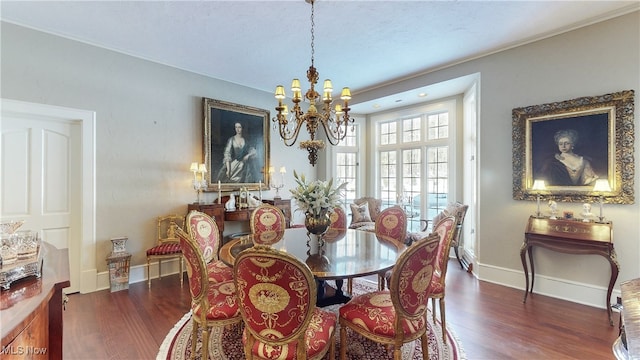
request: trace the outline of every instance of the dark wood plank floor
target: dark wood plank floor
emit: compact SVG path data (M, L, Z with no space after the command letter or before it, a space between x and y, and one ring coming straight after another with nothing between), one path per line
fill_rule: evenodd
M572 303L535 294L528 299L526 304L522 303L523 291L476 280L472 275L461 270L455 260L450 263L447 278L447 291L446 298L447 320L460 340L468 359L614 359L610 347L618 335L618 315L614 312L615 326L609 326L606 310ZM185 277L185 286L180 289L178 275L152 281L152 289L148 291L146 282L131 284L128 290L112 293L107 290L88 294L70 294L64 317L64 359L154 359L165 336L173 326L189 309L190 298Z

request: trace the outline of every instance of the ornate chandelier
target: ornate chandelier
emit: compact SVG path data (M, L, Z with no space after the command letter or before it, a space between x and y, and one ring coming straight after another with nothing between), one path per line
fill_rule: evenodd
M284 86L278 85L275 91L275 97L278 101L278 105L275 109L278 115L272 119L275 128L277 122L280 136L286 146L293 146L297 140L301 127L305 124L311 140L301 141L299 146L309 152L308 158L312 166L316 165L318 151L325 148L324 140L316 139L316 133L320 125L324 130L327 139L331 145L337 145L347 134L348 124L355 122L349 115L349 108L348 103L351 98L351 93L348 87L343 87L340 98L344 103L333 106L332 92L333 88L330 79L325 80L322 98L315 88L319 78L319 74L314 66L314 4L316 0L304 0L311 5L311 65L307 71L307 78L310 84L310 88L303 97L299 79L293 79L291 87L293 94L292 100L294 104L289 118L288 106L282 103L286 96ZM301 108L300 104L304 99L308 100L309 106L306 114Z

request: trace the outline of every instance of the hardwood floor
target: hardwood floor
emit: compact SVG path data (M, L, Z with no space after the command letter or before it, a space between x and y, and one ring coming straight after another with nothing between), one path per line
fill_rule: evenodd
M460 340L468 359L614 359L610 346L618 336L618 314L614 313L615 326L609 326L606 310L572 303L535 294L529 297L526 304L522 303L523 291L476 280L473 276L461 270L456 261L452 260L448 268L446 302L446 320ZM180 288L178 277L175 275L152 281L152 289L148 291L146 282L131 284L128 290L112 293L108 290L87 294L71 294L64 315L64 359L155 359L158 350L166 334L183 315L188 312L190 299L186 277L184 287Z

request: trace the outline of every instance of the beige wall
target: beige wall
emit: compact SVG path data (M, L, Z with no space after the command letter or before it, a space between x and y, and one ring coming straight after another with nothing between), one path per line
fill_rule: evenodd
M202 96L262 108L274 113L275 101L272 94L217 80L9 24L2 23L1 44L2 50L1 97L11 99L88 110L96 112L96 214L97 272L107 271L106 258L111 249L110 237L128 236L127 249L133 254L132 266L146 263L145 250L154 244L156 216L172 213L186 213L186 204L195 201L196 197L191 185L189 166L192 161L202 161ZM287 162L293 168L312 174L305 152L287 148L276 138L271 139L271 158L276 163ZM239 231L249 224L235 224L229 225L230 231ZM291 172L287 178L289 184L293 183L293 176Z
M8 24L2 23L2 97L12 99L97 111L97 262L99 271L107 270L103 260L109 251L111 237L129 235L128 249L134 253L133 265L144 263L144 250L153 243L154 218L161 214L186 211L186 204L195 198L187 168L191 161L200 159L202 126L201 97L209 97L272 110L274 99L271 94L178 70ZM512 200L511 110L516 107L539 104L632 89L640 92L640 13L636 12L571 32L471 61L359 95L362 100L480 72L479 165L478 274L482 279L524 288L519 253L526 218L534 211L535 203ZM559 284L577 285L589 290L606 288L609 270L605 260L595 256L570 256L539 250L536 269L544 276L536 281L544 286L546 277L551 295L589 303L564 292ZM640 276L640 212L638 203L631 205L606 205L606 215L615 222L615 242L621 268L620 281ZM285 157L292 168L309 173L313 172L306 160L306 152L287 149L272 136L272 156L276 162ZM638 197L639 156L636 149L635 193ZM581 204L561 204L562 208L578 208ZM637 111L634 124L638 127ZM292 183L291 171L287 180Z
M519 252L527 219L535 210L535 202L512 200L512 140L511 112L513 108L567 100L585 96L593 96L631 89L635 90L636 111L635 116L635 185L636 203L631 205L605 205L605 216L614 222L615 246L621 269L616 286L622 281L640 277L640 207L638 203L640 178L639 129L638 95L640 91L640 11L567 33L467 62L366 93L357 95L361 99L368 100L386 93L404 91L475 73L480 73L479 166L479 206L477 230L478 245L476 271L481 279L524 289L524 280ZM536 291L604 307L604 295L600 297L609 282L610 266L604 258L594 255L580 256L560 254L541 249L536 251L536 269L539 275L536 279ZM582 204L562 203L559 208L580 213Z

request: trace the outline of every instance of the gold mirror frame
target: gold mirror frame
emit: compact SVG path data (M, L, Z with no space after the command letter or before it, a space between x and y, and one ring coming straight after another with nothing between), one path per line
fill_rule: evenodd
M208 186L207 191L235 191L245 187L251 190L257 190L261 181L263 191L270 188L270 179L268 173L270 154L270 131L269 124L270 114L268 110L207 98L203 98L204 119L203 124L204 130L203 145L204 161L207 169L206 178ZM219 174L223 166L224 150L231 137L235 135L235 125L238 121L242 126L242 133L248 145L255 149L255 154L247 167L251 166L251 174L248 181L234 181L220 180L220 189L218 186Z
M589 133L585 138L592 140L596 146L582 147L587 151L595 151L600 148L598 159L606 164L600 164L601 178L606 177L612 190L603 194L604 203L627 204L634 204L634 90L627 90L619 92L591 97L584 97L566 101L516 108L512 109L513 169L513 200L535 200L539 192L532 190L535 174L541 161L535 157L540 153L542 133L554 146L552 129L560 129L568 127L578 127ZM563 202L597 202L601 194L593 192L593 182L588 185L549 185L543 192L545 199ZM545 129L546 133L541 130L536 134L536 128Z

